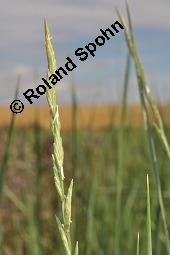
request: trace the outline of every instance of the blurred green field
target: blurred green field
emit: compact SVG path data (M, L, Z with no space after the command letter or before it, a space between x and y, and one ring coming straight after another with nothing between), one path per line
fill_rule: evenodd
M1 238L3 242L3 254L27 254L60 254L60 242L56 223L54 215L59 213L56 193L53 181L53 177L51 161L52 143L49 132L39 128L37 124L32 128L24 129L17 128L14 132L13 141L11 146L5 192L2 203L0 215L2 229ZM112 254L114 249L116 216L116 179L119 162L118 163L119 143L119 128L110 125L107 129L97 132L93 132L88 129L77 133L75 128L63 135L63 142L65 154L65 165L64 165L66 180L74 179L73 216L74 220L72 228L72 232L74 239L79 241L80 250L80 254ZM140 244L141 254L145 254L146 248L146 175L148 172L151 180L151 203L153 238L154 249L161 252L158 254L165 254L165 245L164 234L161 225L160 214L154 180L153 181L145 134L142 128L135 128L131 127L124 129L123 164L123 176L122 199L120 245L121 254L135 254L137 233L140 232ZM170 192L169 185L170 179L169 164L159 139L154 132L155 139L162 184L168 224L170 227L170 219L168 216L170 213ZM1 129L0 135L1 143L1 152L6 139L6 130ZM166 132L170 141L170 128Z

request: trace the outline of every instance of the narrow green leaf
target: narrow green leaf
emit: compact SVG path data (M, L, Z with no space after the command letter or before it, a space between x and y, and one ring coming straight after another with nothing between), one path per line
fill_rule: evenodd
M133 28L132 24L132 20L130 12L130 10L129 5L127 0L126 2L126 10L128 18L128 23L131 37L133 42L134 42Z
M120 13L119 10L116 10L119 18L124 27L125 37L126 42L130 53L132 56L135 65L138 84L138 86L143 113L144 124L148 142L149 151L151 162L153 173L155 177L156 182L156 186L158 193L158 197L161 210L161 213L163 221L163 225L166 239L166 243L167 253L170 255L170 240L165 211L163 198L159 172L157 159L155 147L152 133L150 125L149 114L147 106L148 102L150 106L154 115L155 121L154 126L157 126L157 131L159 135L166 150L168 156L170 159L170 154L169 145L167 141L161 121L159 117L159 113L156 108L157 107L151 95L149 87L147 83L144 69L137 52L136 45L133 38L134 38L129 32L128 27L123 17ZM130 16L130 11L129 14Z
M139 255L139 246L140 236L138 231L137 240L137 246L136 255Z
M74 250L74 255L78 255L78 242L76 242L75 251Z
M14 113L12 113L9 128L7 134L7 138L3 153L3 154L0 167L0 203L1 201L4 188L5 178L7 174L8 168L8 164L10 149L13 135L14 131L15 121L16 114ZM20 77L18 77L16 87L14 99L16 99L18 98L18 94L20 81Z
M150 204L150 195L149 182L149 178L147 174L147 255L152 255L152 242L151 227L151 219Z

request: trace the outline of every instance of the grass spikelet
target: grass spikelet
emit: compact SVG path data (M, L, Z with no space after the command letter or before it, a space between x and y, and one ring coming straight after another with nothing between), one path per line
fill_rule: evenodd
M55 88L52 84L50 85L54 88L47 90L46 94L49 107L50 111L51 124L51 128L53 139L53 148L52 161L53 165L54 177L56 188L60 199L62 211L62 221L57 216L57 222L62 242L64 249L66 255L71 255L72 253L71 237L70 233L71 217L71 209L72 193L73 181L71 181L67 194L65 194L64 181L65 177L64 176L63 166L64 154L62 143L62 139L60 133L61 126L60 123L59 112L57 102L57 98ZM45 20L45 45L48 64L47 80L51 74L54 73L57 68L55 56L51 41L51 38L48 26ZM76 245L75 254L78 255L78 245Z

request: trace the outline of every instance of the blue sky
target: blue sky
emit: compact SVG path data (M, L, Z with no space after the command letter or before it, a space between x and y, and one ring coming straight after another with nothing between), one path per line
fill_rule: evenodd
M1 36L0 45L0 104L10 104L13 98L17 76L21 74L20 97L24 101L22 93L29 88L35 88L36 86L34 77L38 75L40 80L45 74L47 65L44 53L43 20L47 18L53 39L53 43L57 57L58 66L64 65L66 56L73 58L75 49L79 47L83 47L94 40L100 33L99 29L109 27L117 18L114 10L117 5L125 15L125 0L119 0L47 0L6 0L0 2L0 32ZM154 95L159 101L170 102L170 74L169 70L170 66L170 4L169 0L128 0L131 8L139 52L146 71L148 80ZM76 70L68 77L63 79L57 86L60 103L70 103L70 84L74 82L76 89L79 103L106 103L119 102L121 96L124 70L126 58L126 48L122 31L117 36L107 42L104 46L97 49L95 58L89 57L87 61L78 63ZM129 102L137 102L138 98L137 85L133 69L130 85L129 96ZM41 96L36 103L45 103L45 97Z

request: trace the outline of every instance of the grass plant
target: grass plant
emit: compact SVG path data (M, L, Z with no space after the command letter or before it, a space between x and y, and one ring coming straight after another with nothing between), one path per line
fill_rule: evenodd
M163 199L161 184L156 153L153 137L150 125L149 112L148 114L147 102L150 105L154 115L155 119L155 120L154 124L159 135L161 134L161 140L166 150L168 157L169 157L168 147L169 149L168 142L166 136L164 132L162 121L157 107L151 95L149 87L146 80L144 68L143 67L138 54L134 37L130 29L130 33L126 23L123 16L120 13L117 9L117 13L120 20L124 27L125 31L125 37L126 43L135 65L136 72L138 83L139 92L140 96L143 113L144 122L147 138L149 151L151 162L153 173L155 177L158 196L161 212L166 240L166 245L168 254L170 255L170 243L169 234L166 217L165 214L165 208L164 204ZM130 18L131 20L129 8L127 4L127 10Z
M60 124L59 113L55 88L53 85L51 90L47 90L46 94L50 112L51 122L51 128L53 139L53 150L52 159L54 175L55 183L58 193L61 204L62 210L62 221L56 216L59 231L63 245L64 249L66 255L70 255L73 254L78 255L78 244L77 242L75 248L72 248L71 235L70 231L71 221L71 213L72 195L73 181L71 181L68 190L65 194L65 187L64 180L65 178L63 168L64 153L63 149L62 140L60 133L61 126ZM48 65L47 80L51 74L54 73L57 68L55 56L47 23L45 20L45 45L47 58L48 62Z

